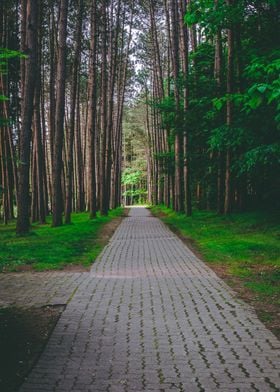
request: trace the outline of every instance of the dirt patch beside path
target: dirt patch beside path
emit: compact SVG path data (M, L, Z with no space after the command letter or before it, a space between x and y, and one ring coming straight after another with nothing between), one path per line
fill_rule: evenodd
M129 209L127 207L124 211L122 216L115 218L110 222L104 225L101 230L100 233L98 244L99 244L103 247L106 245L120 224L122 222L123 218L127 217L129 213Z
M63 306L47 306L39 308L31 308L27 309L14 307L4 308L0 309L0 391L13 392L17 390L43 350L48 339L64 308Z
M207 265L214 270L216 274L226 282L237 294L239 298L240 298L252 306L255 310L260 320L265 324L267 328L273 332L276 337L280 340L280 329L279 318L280 320L279 306L275 304L269 302L252 291L244 286L244 280L233 275L229 272L227 267L220 264L210 263L208 261Z

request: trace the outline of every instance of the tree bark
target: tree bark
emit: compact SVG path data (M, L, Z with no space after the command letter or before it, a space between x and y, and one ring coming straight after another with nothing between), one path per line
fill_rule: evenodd
M184 210L184 191L183 168L183 148L182 150L183 142L183 136L180 127L181 120L180 105L179 75L180 68L179 63L179 21L177 1L175 0L170 0L170 4L171 10L170 14L171 16L171 44L172 62L173 70L174 86L175 108L175 125L176 127L175 144L174 148L175 152L175 199L173 202L173 207L176 211L183 212Z
M227 92L228 96L226 108L226 123L229 129L232 125L233 119L233 104L232 100L230 96L233 92L234 74L234 36L233 25L231 22L231 26L228 30L228 39L227 37L228 45L227 73ZM232 208L231 191L231 151L229 147L227 148L226 155L225 182L225 189L224 212L225 214L229 214ZM234 0L227 0L228 6L234 6Z
M100 126L101 130L101 149L100 182L100 211L101 215L108 215L108 198L107 189L108 185L107 170L109 147L110 140L108 140L107 129L107 82L107 38L107 13L106 0L102 0L102 29L101 40L102 44L101 53L101 87L100 118L101 122Z
M189 138L188 129L186 129L187 119L187 115L189 103L188 78L188 47L189 43L187 26L184 25L184 16L186 12L186 1L180 0L180 6L179 4L180 14L179 16L180 20L179 24L180 28L182 61L182 74L184 79L183 81L184 85L183 90L184 112L183 120L184 126L183 146L184 150L184 209L187 216L191 216L192 214L191 184L190 183L190 163L189 142Z
M96 2L93 2L91 12L91 33L90 56L89 93L88 135L89 137L89 168L88 172L89 190L89 210L91 218L95 218L97 210L96 196L96 147L96 126L97 118L96 120L97 112L96 102L97 100L97 63L96 65L97 57L97 15Z
M52 179L53 184L52 211L53 215L52 220L52 226L54 227L62 225L63 202L61 178L62 174L62 153L64 133L64 120L65 98L66 63L66 42L67 26L68 4L68 0L61 0L60 7L60 14L58 32L59 36L58 41L57 77L57 92L55 116L55 130L54 143Z
M73 152L74 140L75 122L76 104L77 98L78 76L80 57L81 44L82 30L83 10L84 4L83 0L79 0L79 3L76 28L75 47L73 57L71 92L70 115L70 120L68 138L68 149L67 160L68 164L66 176L66 194L65 217L65 223L70 225L71 221L71 216L73 201Z
M26 37L21 37L26 43L28 50L28 57L24 67L24 92L22 108L22 126L20 130L20 150L19 173L18 196L18 206L17 225L16 230L18 235L26 234L29 230L30 225L29 216L29 204L30 200L29 189L30 148L31 138L31 129L33 113L33 105L35 86L36 65L37 61L37 29L38 19L37 0L27 0L26 13L23 17L26 18Z

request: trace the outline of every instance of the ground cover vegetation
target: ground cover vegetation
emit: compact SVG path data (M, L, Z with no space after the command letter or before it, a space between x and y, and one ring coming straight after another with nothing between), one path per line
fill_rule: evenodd
M123 215L123 208L118 208L109 212L108 216L102 216L98 213L97 219L89 219L88 213L75 213L72 217L72 224L53 228L51 225L51 218L47 217L47 223L44 225L32 224L32 234L27 236L15 236L15 222L9 224L5 226L0 226L0 234L1 238L0 247L0 271L4 272L21 270L32 269L38 271L56 269L61 269L78 264L82 267L88 267L92 264L103 248L108 239L105 230L108 224L107 232L112 235L114 227L111 221Z

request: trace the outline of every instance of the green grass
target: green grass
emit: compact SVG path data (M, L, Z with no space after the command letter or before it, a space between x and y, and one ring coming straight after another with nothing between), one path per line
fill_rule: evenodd
M218 263L227 267L229 272L234 276L241 278L245 286L261 296L272 298L274 302L280 303L280 213L257 212L243 213L235 213L228 216L222 216L212 212L204 211L194 211L193 217L187 217L183 214L177 213L163 206L156 206L151 209L155 215L164 213L163 221L172 227L178 230L186 237L195 241L195 245L202 255L205 260L211 263Z
M99 216L91 221L87 213L72 214L72 224L54 228L50 225L50 218L48 218L48 224L39 226L37 225L32 225L32 230L29 235L22 237L15 236L15 222L8 225L0 225L0 271L12 271L23 265L31 265L35 270L60 269L70 264L80 264L84 266L88 266L94 261L101 251L103 247L100 236L100 229L114 218L123 214L123 208L119 208L110 212L108 216Z

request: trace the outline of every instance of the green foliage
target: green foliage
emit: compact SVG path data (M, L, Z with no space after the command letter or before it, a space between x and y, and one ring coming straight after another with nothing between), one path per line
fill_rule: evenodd
M147 97L144 93L140 98L133 106L126 108L124 122L124 144L123 148L124 164L122 176L122 180L123 190L122 195L125 199L125 203L135 204L136 203L145 203L147 199L147 152L149 148L149 140L143 119L146 114Z
M16 57L23 58L27 58L28 56L19 51L9 49L0 47L0 60L3 61L8 60L12 58L18 58Z
M139 170L134 171L132 168L129 168L125 169L122 175L122 184L127 185L134 185L138 184L143 176L143 172Z
M91 220L86 213L73 214L72 224L54 228L50 224L51 219L49 217L47 225L39 226L33 225L31 235L23 237L17 237L15 234L15 223L0 226L0 234L1 238L0 247L0 271L13 270L22 265L31 265L35 270L61 269L65 266L71 264L80 264L88 267L96 258L101 251L104 245L101 240L100 235L100 231L103 226L114 218L120 216L123 212L122 208L117 209L110 211L109 216L100 216L96 219Z
M230 127L226 125L223 125L214 129L213 128L211 135L209 139L209 145L212 150L220 151L224 151L229 148L233 151L239 148L243 144L247 137L246 130L243 128L234 127Z
M272 105L274 109L274 118L279 129L280 123L280 51L274 51L269 57L255 57L250 64L245 70L245 74L253 83L248 89L244 101L245 106L244 109L249 113L254 110L258 109L262 105L266 105L264 106Z
M244 154L244 158L241 163L240 167L240 171L244 173L245 172L249 172L265 166L271 167L280 166L280 144L274 143L276 144L265 145L259 146L250 150Z
M244 69L244 78L246 77L250 83L244 93L227 94L221 97L215 97L212 101L215 109L220 110L225 106L228 101L232 102L236 108L240 108L248 114L258 109L262 105L268 106L269 105L274 105L275 111L274 117L277 123L280 123L280 52L273 52L272 58L271 57L255 57L248 66ZM277 55L279 58L273 59Z
M258 194L256 203L264 203L269 200L278 203L280 185L278 173L280 169L280 140L279 136L280 122L280 59L279 44L275 38L278 30L276 8L269 9L276 4L264 0L261 7L254 1L249 8L244 1L237 1L230 11L224 1L219 1L216 7L211 0L190 2L185 20L188 25L197 24L205 36L205 40L190 57L192 62L190 67L189 90L190 101L186 124L190 133L193 180L198 182L207 190L203 197L212 193L215 201L217 168L220 162L214 157L223 156L227 150L231 150L231 163L232 183L237 187L246 183L252 185L252 193ZM226 29L231 24L240 34L240 46L235 48L234 81L234 93L226 95L227 56ZM214 51L215 35L218 29L222 32L222 60L221 85L218 87L214 78ZM233 109L232 124L229 128L226 124L226 107L229 102ZM237 73L237 60L241 66L241 75ZM209 155L204 154L208 151Z
M123 173L122 178L122 184L129 187L128 190L126 187L126 190L122 193L123 197L129 197L133 202L134 203L141 203L146 201L147 197L148 194L147 189L143 188L142 182L146 180L145 172L141 170L136 170L132 168L126 168Z
M12 50L5 48L1 48L0 46L0 73L4 74L8 72L8 64L9 60L17 58L27 58L27 56L21 52L20 51Z
M244 9L240 3L236 2L236 4L229 6L223 0L219 0L216 5L213 0L195 0L190 2L185 17L185 23L188 25L198 24L204 29L207 34L214 34L218 29L230 27L228 26L233 23L238 23L243 20L244 13Z
M0 46L0 74L5 75L9 72L8 71L9 60L17 58L27 58L27 56L20 52L15 50L11 50L6 48L1 48ZM9 98L0 92L0 102L9 101ZM0 118L0 126L7 125L8 121L9 120Z
M148 193L146 189L136 188L138 189L130 189L123 192L123 196L131 197L136 198L142 198L146 197Z
M3 101L8 101L9 99L5 96L0 94L0 102Z

